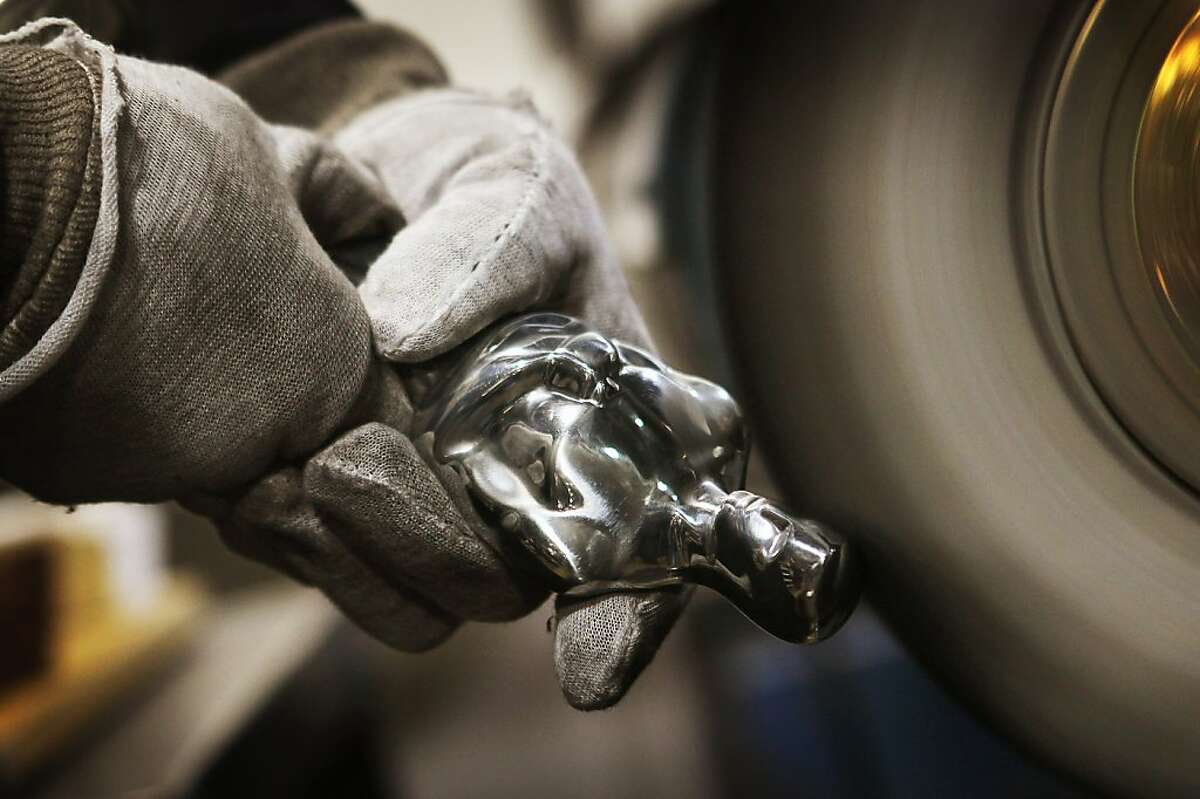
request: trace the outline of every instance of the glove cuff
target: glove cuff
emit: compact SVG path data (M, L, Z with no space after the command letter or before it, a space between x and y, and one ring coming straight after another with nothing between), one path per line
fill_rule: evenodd
M91 73L82 63L63 53L34 46L17 44L0 46L0 204L0 367L1 371L29 352L67 305L85 263L99 211L101 183L100 140Z

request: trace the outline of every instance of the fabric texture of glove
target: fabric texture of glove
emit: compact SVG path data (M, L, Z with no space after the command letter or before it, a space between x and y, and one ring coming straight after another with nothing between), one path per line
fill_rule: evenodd
M67 55L30 46L14 45L0 49L0 202L4 210L0 231L0 360L0 370L8 367L28 353L62 312L85 262L98 210L100 185L99 136L94 112L91 82L87 69Z
M377 345L386 358L400 362L419 362L449 350L500 318L525 310L551 307L581 317L609 335L650 347L645 327L611 254L597 204L573 155L526 99L497 99L445 89L391 102L364 113L335 136L338 146L375 169L410 223L371 267L360 290L375 327ZM691 592L672 589L600 598L581 603L559 598L555 615L555 664L564 693L571 705L585 709L606 708L618 700L649 661L684 606Z
M533 308L551 307L583 318L606 333L646 347L649 337L622 274L613 262L599 209L573 154L527 100L517 95L503 100L457 90L439 90L394 100L360 115L334 136L338 146L375 169L409 223L371 267L360 291L375 326L377 346L387 358L400 362L421 362L452 349L499 318Z
M422 42L405 31L386 25L355 20L344 20L312 27L235 63L215 77L248 102L258 114L270 122L310 129L322 134L332 134L361 113L384 102L429 87L443 86L448 79L443 66Z
M188 70L117 56L66 21L45 20L0 39L1 58L56 64L39 79L33 68L22 71L33 87L58 97L64 73L84 107L70 118L100 121L47 154L52 161L60 149L101 153L57 182L87 190L32 192L32 178L19 186L31 222L6 228L5 300L65 289L66 303L40 314L44 333L0 372L0 475L42 499L62 503L176 498L213 518L230 546L320 588L364 628L396 646L421 650L443 639L459 621L354 553L317 514L304 488L304 461L343 430L407 430L412 412L396 371L375 354L368 317L352 285L325 253L347 239L381 236L401 225L401 217L374 177L307 130L266 124L230 91ZM412 502L391 520L384 534L454 528L453 502L415 454L406 461L392 458L382 479L401 479ZM494 593L491 617L527 612L545 596L518 586L505 565L493 556L489 587ZM65 284L43 255L77 252L83 240L87 257ZM80 208L92 208L93 231L81 240L61 232ZM98 160L101 168L92 183L79 175ZM45 229L58 246L34 246Z
M221 76L269 120L302 124L333 133L336 146L372 168L409 222L371 266L359 290L375 327L376 345L388 360L413 364L448 351L507 314L550 307L580 316L610 335L650 347L645 327L611 254L597 204L572 153L524 97L494 98L466 91L428 88L435 73L407 36L379 24L342 22L314 28L236 65ZM618 700L652 657L687 601L689 591L673 589L599 598L582 603L557 600L554 620L556 668L567 700L579 709L605 708ZM382 570L384 562L406 585L423 580L413 564L422 553L446 553L453 536L421 535L386 521L398 517L409 488L374 451L398 459L399 442L373 450L362 439L346 441L339 457L331 456L337 445L313 460L304 478L314 501L336 535ZM439 560L424 570L424 595L467 618L502 618L521 607L502 602L489 615L480 615L479 598L457 597L456 580L437 577L464 574ZM474 517L470 500L453 472L437 472L462 517ZM287 90L297 79L327 90L306 93ZM377 104L360 114L365 97ZM381 531L389 529L407 531L393 537ZM486 537L481 521L470 526Z
M60 502L178 498L213 517L230 546L320 588L369 632L402 649L422 650L446 638L463 619L501 620L530 611L544 597L485 528L455 475L434 468L408 435L412 412L390 362L415 363L446 352L505 315L541 306L576 313L611 334L647 346L645 330L608 252L598 210L572 155L525 101L438 90L392 100L355 117L346 108L400 89L359 86L344 104L306 101L304 122L330 130L329 119L350 119L332 147L309 131L265 123L232 94L190 71L117 56L65 22L51 19L1 38L0 45L40 47L69 56L85 69L92 95L99 158L96 220L84 263L61 310L28 348L0 372L0 474L44 499ZM556 605L555 660L566 697L576 707L597 708L616 702L652 655L687 598L681 591L658 591ZM346 242L385 235L402 224L397 208L409 218L356 291L326 254ZM252 59L265 71L285 69L288 59L354 61L327 32L311 31L308 45L290 40ZM270 106L269 84L250 63L229 70L256 105ZM335 23L346 37L363 33L349 23ZM425 82L437 70L408 65ZM397 48L411 54L411 41L396 35ZM278 101L271 114L287 116L288 102Z
M117 57L69 26L49 22L17 34L18 42L40 41L79 60L98 84L102 173L99 209L86 263L64 310L26 354L0 373L0 425L5 441L0 460L4 475L39 498L65 503L104 499L153 501L199 493L224 494L260 476L269 466L313 452L376 396L386 369L372 356L369 321L351 285L332 263L319 243L396 227L400 218L375 183L308 132L264 125L235 95L188 70Z
M522 97L492 98L465 91L429 89L440 69L421 61L428 52L386 25L347 22L319 26L235 65L220 77L270 120L315 127L335 134L336 146L374 169L409 223L368 270L360 292L371 315L380 352L396 362L419 362L451 349L505 315L544 306L576 314L611 335L649 347L647 332L611 255L599 211L573 154ZM554 660L567 701L581 709L603 708L617 701L651 658L689 597L689 590L668 590L607 597L582 603L558 600L554 622ZM404 489L394 481L373 481L370 493L335 490L340 472L348 483L363 477L349 473L354 458L341 456L305 473L315 502L337 534L380 561L395 560L397 571L406 571L407 547L380 547L384 507L395 507ZM472 506L455 474L437 473L464 518L473 516ZM343 89L313 92L281 91L277 76L297 76L311 86L339 84ZM358 454L358 470L379 475L389 468ZM451 592L452 579L443 579L439 590ZM364 113L367 97L376 105Z

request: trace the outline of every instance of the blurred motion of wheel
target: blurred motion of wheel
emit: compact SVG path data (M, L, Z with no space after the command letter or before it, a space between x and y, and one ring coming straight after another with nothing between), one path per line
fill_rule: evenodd
M867 551L877 607L888 613L922 659L993 723L1046 760L1103 789L1135 795L1196 795L1200 788L1200 290L1200 34L1191 26L1197 3L920 0L908 3L743 3L727 29L716 109L713 210L727 333L760 436L780 480L804 509L855 534Z

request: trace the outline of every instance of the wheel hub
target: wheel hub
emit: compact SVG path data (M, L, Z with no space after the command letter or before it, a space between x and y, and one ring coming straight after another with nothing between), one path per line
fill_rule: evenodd
M1152 458L1195 492L1200 490L1200 163L1200 23L1195 2L1168 2L1156 8L1149 4L1098 4L1081 30L1063 74L1051 118L1044 159L1044 229L1055 290L1073 345L1090 381L1119 422Z

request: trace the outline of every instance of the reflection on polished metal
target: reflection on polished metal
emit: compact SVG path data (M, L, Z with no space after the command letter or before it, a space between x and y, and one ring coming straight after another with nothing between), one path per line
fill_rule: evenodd
M791 516L772 502L743 490L748 443L740 411L726 391L713 383L672 370L645 351L605 337L577 320L557 314L534 314L487 332L422 399L418 428L433 431L435 459L456 469L487 520L534 557L551 588L575 596L694 583L716 588L762 628L790 642L810 642L829 636L846 619L858 598L858 570L841 538L820 524Z
M1196 13L1184 28L1163 63L1145 106L1138 139L1134 176L1134 204L1138 239L1145 267L1176 330L1194 360L1200 366L1200 95L1200 12Z
M1081 397L1095 392L1132 441L1152 457L1152 464L1200 493L1200 222L1196 180L1200 177L1197 144L1200 122L1200 26L1193 0L1168 0L1160 3L1097 3L1081 28L1061 74L1048 121L1042 169L1041 219L1030 228L1043 236L1057 311L1070 335L1069 348L1089 381L1080 387Z

